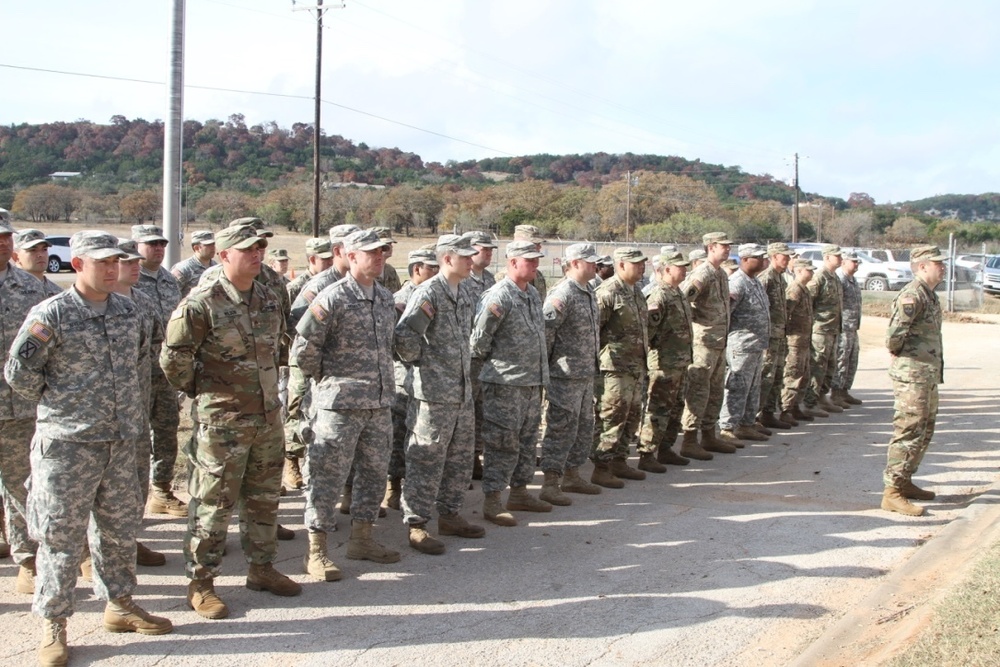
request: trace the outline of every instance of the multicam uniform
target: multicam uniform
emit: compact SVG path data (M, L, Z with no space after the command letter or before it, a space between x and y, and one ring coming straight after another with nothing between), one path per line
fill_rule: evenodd
M685 394L685 407L682 419L683 430L689 431L714 429L719 417L723 401L725 373L725 352L729 323L729 289L728 276L723 269L715 267L706 261L699 265L680 288L691 305L693 337L693 360L687 371L687 388Z
M182 297L187 296L191 291L199 282L201 277L206 270L218 264L212 259L207 267L197 257L192 256L173 265L170 271L173 276L177 280L180 291Z
M390 293L394 293L400 290L402 286L398 273L392 265L385 263L382 274L377 278L377 282L387 289Z
M812 339L811 372L805 396L805 404L810 408L815 407L820 398L828 393L836 370L837 352L837 339L842 329L843 290L840 280L834 272L826 268L817 272L807 287L812 301L813 316Z
M137 362L146 343L138 307L132 300L117 294L109 294L102 313L90 306L74 287L33 307L12 345L4 372L11 387L29 402L38 402L36 433L32 443L30 490L27 501L27 517L30 534L38 542L33 612L49 620L72 616L82 545L87 538L89 517L89 541L93 548L94 589L100 599L112 600L131 594L135 587L136 533L142 511L136 474L135 445L147 420L139 397L141 384Z
M861 289L854 276L849 276L841 270L838 274L842 287L843 295L842 329L839 341L836 364L836 371L832 384L833 389L846 391L852 388L857 370L860 345L858 331L860 327L862 300Z
M783 412L792 412L797 409L800 402L804 397L806 388L810 375L811 341L813 320L812 300L806 287L794 280L788 286L786 292L786 309L787 317L785 330L788 350L785 361L781 399L781 408Z
M764 355L760 385L760 411L766 413L780 412L780 399L783 381L785 359L787 355L786 326L787 315L786 294L787 284L784 271L778 271L772 266L761 273L758 279L763 287L768 301L770 328L770 335Z
M764 355L770 336L768 297L761 283L747 275L743 270L738 270L729 278L730 306L730 323L726 350L727 370L725 380L724 403L720 419L720 429L732 430L740 426L753 426L759 408L760 400L760 381Z

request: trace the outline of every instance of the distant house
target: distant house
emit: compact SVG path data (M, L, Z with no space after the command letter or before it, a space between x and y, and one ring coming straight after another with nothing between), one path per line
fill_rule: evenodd
M74 172L58 171L50 174L49 175L52 181L61 182L67 181L73 178L81 176L81 172Z

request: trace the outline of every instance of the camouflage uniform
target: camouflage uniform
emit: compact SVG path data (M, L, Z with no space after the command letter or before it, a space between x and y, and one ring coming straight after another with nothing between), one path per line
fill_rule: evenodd
M502 492L507 486L524 487L532 480L535 464L535 451L541 415L541 390L549 381L542 303L535 288L530 285L522 291L512 280L505 278L482 294L471 337L472 358L481 362L480 380L482 389L484 418L481 433L484 444L484 468L482 486L484 494Z
M942 312L937 294L917 277L904 288L895 299L886 336L886 345L892 355L889 370L895 396L893 424L894 433L888 447L887 464L883 477L885 486L901 489L909 482L920 464L934 433L938 404L938 386L943 380Z
M805 396L805 404L812 409L823 396L828 393L836 369L837 353L837 339L842 329L843 288L837 274L825 268L817 272L807 286L812 302L813 316L812 339L811 372Z
M219 575L228 524L234 507L239 507L241 543L248 564L272 563L277 553L276 538L278 501L283 463L283 438L278 391L278 344L285 331L281 304L273 291L254 281L248 303L221 269L192 291L169 320L160 360L166 377L174 387L192 398L193 437L188 444L190 504L184 546L186 575L191 579L211 579Z
M691 305L693 337L693 360L687 371L687 386L682 424L685 431L714 429L718 420L723 400L725 373L725 352L729 323L729 284L726 272L706 261L696 268L680 288Z
M672 444L671 433L675 438L681 427L680 421L684 404L684 390L687 370L692 361L692 317L690 305L679 288L661 284L655 287L647 299L647 316L649 336L649 350L646 361L649 378L646 406L640 438L643 451L655 451L664 441L668 447Z
M146 427L136 443L136 464L142 505L145 505L149 490L151 446L150 430L148 426L152 400L152 389L155 378L163 376L159 363L159 357L164 337L164 328L160 318L159 305L143 292L133 287L129 296L139 308L141 325L147 344L141 352L137 363L143 411L146 419Z
M550 381L545 393L547 402L543 440L541 466L543 471L563 473L566 468L577 468L586 462L593 443L594 423L594 386L600 342L598 328L599 314L596 297L589 283L582 285L568 278L554 288L544 302L543 310Z
M35 555L37 544L29 537L25 515L25 505L28 493L25 484L30 475L30 458L31 440L35 430L36 404L12 390L4 378L0 377L0 480L2 487L5 529L14 562L20 564ZM10 263L6 265L7 274L0 286L0 342L6 362L16 335L24 322L30 309L47 298L44 286L31 275Z
M785 359L787 355L787 344L785 327L787 318L786 294L787 284L785 280L786 272L777 270L772 266L763 271L758 279L764 288L769 306L770 336L764 354L760 385L760 411L767 413L780 412L780 400L782 389Z
M473 360L472 385L475 419L475 439L474 450L477 455L482 453L484 448L481 433L483 420L482 393L479 377L480 364L477 360ZM497 283L495 277L491 271L484 269L481 276L477 276L474 270L466 281L469 285L470 291L474 299L474 313L478 309L478 305L483 293Z
M592 458L595 462L608 463L613 459L624 460L628 458L629 441L640 427L643 395L645 389L646 359L648 348L647 304L638 286L627 284L618 274L602 283L595 293L599 310L600 353L599 358L600 381L595 392L599 413ZM639 452L647 452L640 443Z
M769 307L767 294L762 284L739 269L729 278L730 306L730 321L726 352L728 368L725 378L725 392L719 425L721 429L733 430L740 426L753 426L760 403L760 383L764 352L770 338Z
M804 397L810 374L811 341L813 317L812 308L812 300L806 287L793 280L786 289L786 336L788 349L785 361L781 399L781 410L791 412L795 410Z
M197 286L203 273L208 269L218 264L212 259L207 267L196 257L193 256L178 262L172 266L170 272L177 281L179 288L181 297L187 296L195 286Z
M94 590L101 599L111 600L130 595L135 587L136 533L141 514L135 457L136 443L146 422L141 402L135 400L142 390L136 361L146 343L137 305L119 294L109 294L103 315L90 306L74 287L33 307L14 341L4 372L11 387L29 401L38 403L36 432L32 444L27 519L31 536L38 541L33 612L49 620L72 616L81 549L88 532L94 568Z
M333 266L310 277L294 300L291 304L288 325L293 329L297 329L298 322L305 313L317 295L327 287L339 281L344 277Z
M290 357L293 364L314 381L312 403L316 416L314 440L308 444L310 482L306 491L305 523L311 532L331 532L337 529L334 509L344 482L349 480L351 465L355 460L351 514L355 522L374 523L383 497L392 435L390 409L395 398L392 353L395 316L392 295L380 285L374 284L373 300L369 300L353 275L349 274L344 279L325 289L315 297L299 322Z
M846 391L852 388L858 366L859 348L859 338L858 331L860 327L862 300L861 290L855 278L841 271L837 273L842 286L843 296L842 330L838 347L836 366L836 373L833 379L832 388Z
M410 370L410 364L397 357L393 361L396 392L396 398L391 409L393 432L393 442L388 467L388 476L392 478L402 478L406 476L405 452L409 434L409 428L407 422L408 409L412 393ZM418 287L410 281L394 294L395 307L398 315L402 315L405 310L411 296Z
M314 276L314 274L305 271L287 283L286 288L290 304L296 303L295 302L305 286Z
M473 297L466 283L459 284L457 298L444 275L439 274L415 288L396 328L397 351L399 355L412 363L412 395L407 414L406 468L401 500L404 523L419 525L431 520L434 503L440 515L456 515L461 508L472 470L474 423L469 342L474 308Z
M377 282L380 284L393 294L401 289L402 285L397 270L391 265L387 263L384 266L382 274L378 277Z

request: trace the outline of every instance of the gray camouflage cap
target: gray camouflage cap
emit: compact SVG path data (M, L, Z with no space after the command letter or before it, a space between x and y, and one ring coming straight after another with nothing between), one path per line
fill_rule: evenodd
M536 249L536 243L529 240L515 240L508 243L505 250L505 256L508 258L540 258L544 256L544 253L540 252Z
M10 222L4 219L0 219L0 234L10 234L12 235L16 233L16 231Z
M333 257L331 240L319 238L310 238L305 244L307 256L315 256L323 259L327 259Z
M436 254L434 250L423 248L419 248L408 253L408 265L419 263L432 266L439 266Z
M741 259L746 258L765 258L767 255L767 251L762 245L751 243L740 245L738 249L738 255Z
M390 246L387 242L379 238L378 234L373 230L358 230L347 235L343 240L344 248L349 251L372 251Z
M588 243L581 243L567 246L564 252L564 259L568 261L577 260L581 260L592 263L596 263L600 258L597 254L595 245Z
M707 258L707 253L702 249L695 249L690 252L688 256L689 261L693 262L697 260L703 260Z
M229 223L228 227L235 227L248 226L255 230L257 235L264 238L269 238L274 236L273 232L265 228L265 223L260 217L243 217L234 220Z
M345 237L352 233L360 230L360 227L352 224L336 225L330 229L329 234L332 247L335 247L342 244Z
M281 248L276 248L268 251L267 255L269 260L281 260L285 261L290 260L287 249Z
M163 230L159 226L151 225L136 225L131 227L131 238L135 240L139 243L162 242L168 242L168 240L163 234Z
M211 245L215 244L215 238L213 232L208 230L200 230L192 233L191 240L192 245L198 244L199 245Z
M842 259L852 261L858 263L862 263L856 251L851 250L847 250L842 252Z
M118 248L118 239L109 233L97 230L88 230L75 233L70 239L71 257L88 257L94 259L105 259L111 257L124 257L126 253Z
M470 238L472 245L487 248L496 248L497 246L493 241L492 237L487 232L475 230L477 231L471 231L467 232L462 236Z
M43 244L51 246L46 237L45 233L37 229L24 229L14 234L14 248L20 250L25 250L33 248Z
M436 250L440 251L453 252L461 256L472 256L478 254L479 251L472 247L472 240L466 237L453 234L446 234L439 237L436 246Z
M600 256L597 262L598 265L607 266L613 266L614 262L610 255L604 255Z
M640 249L635 247L615 248L613 255L615 263L622 261L626 261L632 263L638 263L647 261L648 257L644 256Z
M256 229L250 225L242 225L240 226L230 226L220 231L216 236L216 243L217 249L222 250L233 248L240 250L244 250L258 245L263 248L267 247L267 238L259 236Z
M675 244L669 244L660 247L659 255L665 255L674 252L678 250Z
M118 248L126 254L120 261L128 261L141 260L143 257L138 253L137 242L133 239L118 239Z
M792 264L792 268L797 269L806 269L810 271L815 271L815 267L810 260L800 258L795 260Z
M398 242L392 237L392 232L391 228L382 226L377 227L373 227L372 229L379 237L381 239L387 243L394 244Z

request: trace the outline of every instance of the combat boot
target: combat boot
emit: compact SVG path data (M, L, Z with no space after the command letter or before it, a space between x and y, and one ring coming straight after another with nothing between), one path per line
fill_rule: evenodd
M661 474L667 472L667 467L658 461L656 456L653 452L640 453L640 460L637 467L642 471Z
M506 510L511 511L549 512L553 509L551 504L530 494L525 486L511 487L506 505Z
M811 418L829 418L831 414L823 409L818 405L812 406L805 405L803 408L803 414Z
M597 495L601 493L601 488L595 484L590 483L580 477L578 467L570 467L566 469L561 486L561 491L590 495Z
M483 468L481 456L479 453L474 454L472 477L473 480L482 480L483 472Z
M741 440L746 440L762 442L768 440L768 436L762 433L751 425L740 425L735 429L734 433L737 438Z
M814 417L806 414L802 408L797 404L791 409L791 413L795 419L801 422L809 422L814 421Z
M831 389L830 401L846 410L848 409L853 405L846 399L844 390L836 389Z
M539 494L539 499L553 505L564 506L568 506L572 504L572 500L562 492L560 487L561 477L559 473L555 471L544 471L544 482L541 490Z
M159 635L171 633L173 629L172 622L168 619L152 615L137 605L132 599L131 595L126 595L107 602L103 620L104 627L107 631L115 633L135 632L145 635Z
M619 489L625 486L624 481L615 475L611 470L610 464L606 462L595 462L591 479L591 483L606 488Z
M710 429L703 429L701 438L702 448L708 451L720 453L735 453L737 448L741 448L746 445L738 439L731 431L727 434L726 432L721 432L720 437L716 437L714 428ZM739 441L739 445L735 444Z
M158 514L166 514L176 517L182 517L186 518L188 516L187 505L173 494L170 482L158 482L151 485L148 501L148 509L151 513Z
M196 579L190 581L188 585L187 598L188 604L198 615L208 619L220 619L228 617L229 613L227 605L219 598L214 589L214 579Z
M386 495L382 504L387 508L397 510L401 510L401 487L402 477L390 477L387 481Z
M255 591L268 591L277 596L290 597L299 595L302 590L300 585L275 569L271 563L256 564L252 562L249 566L245 587Z
M862 405L863 401L857 398L850 394L848 390L844 389L842 396L846 401L848 403L852 405Z
M431 536L426 529L426 523L409 524L408 539L410 546L422 553L430 555L439 555L444 553L446 549L445 544Z
M647 477L644 472L630 467L625 459L616 459L612 460L610 467L612 474L620 479L637 480L643 480Z
M684 457L673 451L671 446L664 442L659 445L656 455L656 460L660 463L667 465L671 465L684 466L690 464L690 459Z
M342 579L342 571L328 558L327 541L327 536L325 532L308 532L309 547L304 559L304 569L307 574L320 581L332 582Z
M780 413L779 420L787 424L789 428L796 427L800 425L799 421L796 418L791 411L784 411Z
M276 539L283 541L289 541L294 539L295 535L294 531L283 526L279 524L276 527Z
M515 517L504 509L502 504L500 492L485 493L483 505L483 517L495 524L501 526L516 526L517 524Z
M298 457L292 456L286 456L284 465L283 478L283 482L284 486L290 489L301 489L304 485L304 481L301 470Z
M684 431L680 452L680 455L689 459L708 461L714 459L713 455L706 450L698 443L698 431Z
M769 428L784 430L790 429L792 425L789 423L775 417L773 412L765 412L761 411L760 422L764 427Z
M353 490L351 486L344 485L343 489L342 496L339 510L341 514L348 514L349 516L352 502L352 494Z
M2 508L2 503L0 503L0 558L5 558L10 556L10 546L6 536L4 514Z
M819 399L817 403L818 407L827 412L832 414L836 414L844 412L844 408L832 401L828 395L824 394Z
M137 540L136 545L137 549L136 560L137 565L143 566L156 567L166 565L166 558L164 554L152 550Z
M351 533L347 546L347 557L356 560L369 560L374 562L386 564L398 562L400 558L400 553L386 548L374 540L372 533L373 524L369 522L352 521Z
M43 667L60 667L67 664L69 655L66 634L66 618L48 619L42 618L42 637L38 651L38 664Z
M18 574L15 583L15 592L22 594L33 594L35 586L36 567L34 557L28 557L20 564Z
M922 489L916 486L912 481L907 481L900 490L901 495L907 499L924 500L933 500L936 496L935 492Z
M745 447L746 443L741 440L736 434L735 429L720 429L719 435L714 438L716 442L731 446L735 449L741 449Z
M886 486L881 503L881 509L892 512L895 512L910 516L921 516L924 512L924 508L911 504L902 494L898 488Z
M757 419L750 427L752 429L765 436L769 436L773 435L773 431L769 429L765 426Z
M443 536L447 535L473 539L485 537L485 529L481 526L470 523L457 513L454 514L439 514L438 521L438 533Z
M80 573L80 577L86 581L93 581L93 562L89 550L84 556L79 565Z

